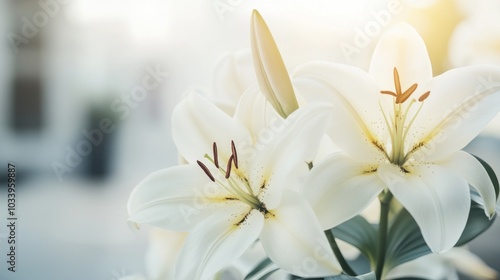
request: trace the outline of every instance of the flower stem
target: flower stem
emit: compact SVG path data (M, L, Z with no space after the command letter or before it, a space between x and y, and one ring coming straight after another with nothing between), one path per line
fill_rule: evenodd
M329 242L331 248L343 270L346 274L351 276L355 276L357 275L354 271L349 265L343 256L331 230L327 230L326 229L325 234Z
M390 190L385 193L380 195L379 198L381 206L380 213L379 233L378 250L377 264L375 269L376 279L381 280L383 273L384 266L386 254L387 239L388 223L388 216L390 208L390 204L392 197Z

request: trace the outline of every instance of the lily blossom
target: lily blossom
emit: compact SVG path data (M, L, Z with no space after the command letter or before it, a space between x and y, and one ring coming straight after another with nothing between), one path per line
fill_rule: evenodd
M331 102L336 105L329 135L342 152L334 154L313 168L308 183L304 185L304 193L315 210L324 229L331 228L358 214L372 202L383 190L388 189L413 217L421 229L424 239L434 253L447 251L455 245L466 225L471 201L469 184L476 189L484 201L486 215L491 218L495 212L496 195L493 185L486 171L476 158L462 150L500 110L500 68L493 66L472 66L454 69L433 78L430 60L424 43L414 28L407 24L402 23L389 30L380 40L376 46L368 73L355 67L325 62L312 62L297 69L294 81L306 99Z
M282 269L299 276L324 276L341 273L341 269L329 247L328 242L312 209L305 199L292 189L298 185L309 171L306 162L314 158L318 144L329 120L331 110L330 106L315 104L301 108L288 117L282 129L265 142L258 140L247 126L249 118L237 119L249 106L249 97L243 96L234 118L226 114L213 104L197 95L190 95L176 107L173 113L173 137L180 154L189 163L155 172L142 181L131 194L128 205L130 221L139 224L146 223L172 230L190 232L178 258L174 279L208 279L246 251L259 238L270 259Z

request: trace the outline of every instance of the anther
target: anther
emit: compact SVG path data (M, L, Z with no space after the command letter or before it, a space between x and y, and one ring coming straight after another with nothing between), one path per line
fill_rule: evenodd
M391 95L395 97L397 97L397 94L391 91L380 91L381 94L386 94Z
M215 141L213 144L213 151L214 159L214 163L217 168L219 168L218 155L217 146Z
M393 72L394 78L394 82L397 96L401 95L401 85L400 81L399 74L396 67L395 66Z
M234 162L234 157L235 156L231 155L228 161L227 165L225 178L228 179L230 176L232 164L233 160Z
M233 140L231 140L231 144L232 154L234 161L235 166L238 170L238 159L235 145Z
M419 97L418 100L419 102L423 102L426 98L427 99L430 94L430 91L428 91L426 92Z
M396 104L400 104L405 102L415 91L419 84L415 83L409 88L401 95L396 98Z
M206 165L202 163L202 162L198 160L197 162L198 164L205 173L210 179L213 182L215 182L215 179L209 170L206 166Z

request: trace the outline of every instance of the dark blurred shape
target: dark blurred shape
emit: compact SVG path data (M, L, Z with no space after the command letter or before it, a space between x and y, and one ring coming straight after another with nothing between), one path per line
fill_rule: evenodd
M106 133L100 130L101 125L103 120L109 120L114 125L116 125L117 119L114 113L109 110L110 106L111 100L105 100L101 103L90 104L87 116L87 130L99 134L98 139L89 140L89 136L82 135L82 139L79 141L88 141L92 146L92 151L88 156L84 157L84 168L83 173L88 179L101 180L106 179L112 172L112 167L115 143L115 131L112 133Z
M40 79L29 77L16 77L13 83L12 96L11 126L13 130L17 132L30 131L40 131L43 125L43 120L42 103L43 97Z

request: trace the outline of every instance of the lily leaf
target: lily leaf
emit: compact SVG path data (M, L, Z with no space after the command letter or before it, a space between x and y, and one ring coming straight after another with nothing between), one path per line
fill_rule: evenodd
M398 265L412 260L432 252L425 242L420 231L420 229L413 218L406 209L402 209L395 218L389 230L388 237L387 253L386 254L387 258L385 263L386 269L390 269Z
M498 199L499 195L499 182L497 177L494 171L489 164L480 158L476 156L472 155L481 163L488 174L492 182L495 189L496 198Z
M403 278L395 278L392 280L428 280L423 278L409 277L405 277Z
M375 226L366 221L363 217L357 216L351 219L332 229L334 236L352 245L361 251L361 252L369 261L372 266L376 263L377 249L377 232Z
M385 265L387 270L401 264L431 253L430 249L425 242L422 236L419 228L415 221L405 209L402 209L393 222L389 230L388 236L387 257ZM490 220L484 214L484 210L480 204L472 201L469 215L466 226L459 240L455 246L461 246L469 242L486 230L492 225L494 219Z
M493 223L496 217L496 214L491 220L485 216L483 207L479 204L475 202L471 202L471 208L468 219L467 224L460 238L455 246L461 246L469 242L475 238L489 228Z
M261 271L265 269L270 265L272 264L272 261L268 258L266 258L256 265L256 267L251 270L244 279L244 280L248 280L250 279L261 272Z
M376 276L374 272L370 272L370 273L354 277L355 276L341 275L325 278L325 280L350 280L354 279L361 280L376 280Z
M276 268L262 276L260 279L261 280L265 280L267 279L273 274L280 269L278 268Z

